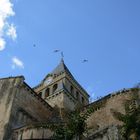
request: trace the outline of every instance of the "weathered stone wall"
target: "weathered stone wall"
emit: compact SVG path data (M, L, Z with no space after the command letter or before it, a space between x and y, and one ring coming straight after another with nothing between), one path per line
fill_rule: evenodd
M8 140L8 136L11 135L11 127L12 127L11 123L8 123L12 120L11 111L12 107L14 98L17 91L16 87L20 84L21 84L21 77L16 77L18 78L8 78L0 79L0 139L3 140Z
M17 130L15 130L13 136L13 140L19 140L24 139L22 140L27 139L48 139L52 137L53 133L51 130L43 128L32 128L25 127L21 128Z
M66 92L64 92L63 95L64 100L63 101L63 108L70 110L74 110L77 104L76 100L74 99L73 98L71 95Z
M73 86L74 89L72 90L74 90L73 93L70 94L73 94L74 97L77 98L76 96L76 92L80 93L79 94L79 98L76 100L82 103L82 96L84 99L84 103L82 104L87 105L89 102L89 98L87 94L84 90L77 82L70 78L70 76L66 75L65 82L66 87L70 93L70 86Z
M56 106L60 108L63 108L63 95L62 91L60 91L56 92L57 93L50 95L47 99L46 97L46 101L50 106L55 107Z
M76 104L76 100L74 99L73 98L71 95L66 92L67 91L61 90L63 91L59 91L54 94L50 96L46 99L46 102L53 107L57 106L59 108L63 108L73 110L74 109Z
M10 140L12 135L12 129L17 128L15 127L20 127L28 123L31 123L36 121L40 122L44 122L48 120L51 116L52 108L41 98L24 82L24 78L23 77L20 77L16 78L9 78L1 79L0 82L0 97L1 95L0 102L0 112L1 110L0 119L0 139L3 140Z
M121 140L122 139L119 131L118 127L114 125L110 126L109 126L105 128L100 129L96 131L91 135L93 136L89 136L88 135L87 140Z
M41 130L37 131L37 129L28 129L27 132L25 128L23 133L19 128L32 123L37 122L46 122L52 118L52 114L54 110L52 107L57 104L61 108L67 108L73 110L77 103L75 97L69 93L70 88L66 89L65 85L68 85L69 88L71 84L65 78L63 79L64 85L62 89L59 87L59 90L54 93L47 98L46 102L31 89L24 81L24 77L17 77L13 78L8 78L0 79L0 112L1 110L0 117L0 140L11 140L13 130L17 129L18 131L17 137L14 139L16 140L21 137L28 138L28 137L33 138L41 136L42 138L45 134L46 137L53 134L47 130ZM113 137L117 135L118 130L116 128L112 127L123 124L114 118L111 112L112 109L122 113L125 113L124 103L128 100L131 99L134 94L131 88L130 90L125 90L112 94L110 94L87 106L91 107L96 108L96 111L88 118L87 123L89 131L89 136L93 136L95 140L110 140L112 138L117 140L117 136L115 139ZM55 82L58 82L60 87L63 86L62 79ZM139 97L140 99L140 92ZM111 127L111 128L109 126L113 126Z
M19 86L19 91L16 95L14 101L13 107L14 109L13 111L15 112L16 111L14 110L19 111L20 109L26 112L36 120L39 121L46 121L47 118L48 120L51 116L52 107L47 104L49 103L47 103L40 97L29 88L27 84L23 83L23 86L22 84L20 88Z
M87 123L89 130L89 134L91 134L95 132L96 131L109 126L114 125L121 125L122 123L118 121L118 120L114 118L111 112L112 109L119 112L124 113L125 113L125 110L124 105L126 101L127 100L131 99L134 93L134 92L131 91L131 89L125 91L112 94L108 97L104 97L104 99L100 99L100 100L89 105L90 106L98 109L88 118ZM98 105L99 103L99 107L97 107Z
M62 74L57 76L52 76L52 80L49 84L45 84L45 81L49 78L46 78L42 81L40 85L34 88L35 92L38 93L42 92L43 90L43 93L46 88L50 88L51 89L50 93L54 93L52 91L53 85L57 83L61 83L63 78L65 77L65 73Z

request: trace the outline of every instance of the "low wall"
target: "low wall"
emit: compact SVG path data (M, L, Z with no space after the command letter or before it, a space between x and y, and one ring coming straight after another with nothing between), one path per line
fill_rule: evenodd
M53 134L53 132L51 130L42 128L28 128L27 126L25 127L24 127L14 130L13 136L13 140L22 140L29 139L27 140L32 139L51 139L51 138Z

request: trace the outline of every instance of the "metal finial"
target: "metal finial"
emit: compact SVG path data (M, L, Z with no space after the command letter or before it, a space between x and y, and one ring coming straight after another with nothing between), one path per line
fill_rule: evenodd
M61 53L61 57L63 60L64 56L63 52L61 52Z

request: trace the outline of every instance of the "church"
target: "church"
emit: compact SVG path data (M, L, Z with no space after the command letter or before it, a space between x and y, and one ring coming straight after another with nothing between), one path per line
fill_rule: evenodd
M89 95L73 76L65 64L63 58L58 65L53 71L46 75L42 81L36 86L32 88L25 82L24 76L10 77L0 79L0 136L0 140L31 140L35 139L40 140L48 140L52 138L53 132L48 129L40 128L35 128L31 126L35 123L38 123L55 121L59 120L55 113L56 107L60 111L64 109L74 110L77 105L79 105L85 108L89 106L97 110L91 114L86 123L88 128L88 134L85 134L84 139L87 140L120 140L119 127L122 123L112 116L111 110L116 110L122 113L125 113L125 109L124 104L125 101L130 99L133 93L133 88L120 90L116 92L111 93L104 97L94 102L89 104ZM140 97L140 93L138 93L138 101ZM136 106L139 104L135 101Z
M67 67L64 63L64 60L62 59L59 65L50 73L43 79L41 83L34 88L34 91L41 97L52 107L56 106L60 108L67 108L73 110L75 107L77 103L79 103L85 106L86 105L89 103L89 95L75 79Z

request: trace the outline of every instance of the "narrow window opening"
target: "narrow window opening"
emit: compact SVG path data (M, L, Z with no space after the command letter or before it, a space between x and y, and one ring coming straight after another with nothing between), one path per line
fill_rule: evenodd
M50 94L50 89L48 87L45 92L45 97L48 97Z
M83 96L82 98L82 102L84 105L84 101L85 101Z
M70 91L73 95L74 90L72 86L70 87Z
M58 84L55 84L53 87L53 94L55 92L58 87Z
M41 91L38 95L38 96L42 97L42 93Z
M79 99L79 92L77 90L76 94L76 98Z

